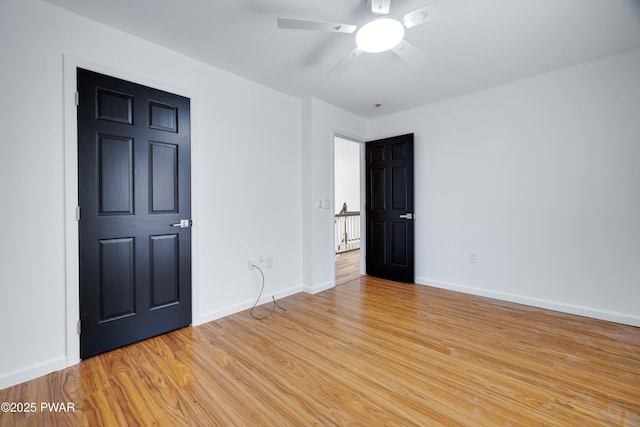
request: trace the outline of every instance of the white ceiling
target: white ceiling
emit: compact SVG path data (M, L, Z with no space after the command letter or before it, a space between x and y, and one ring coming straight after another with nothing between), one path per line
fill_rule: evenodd
M407 31L405 39L430 56L432 61L424 68L415 69L390 52L362 55L340 75L326 78L327 72L355 48L354 34L346 34L277 29L277 17L356 24L360 26L373 17L364 0L44 0L50 3L190 56L238 75L293 95L311 95L365 118L373 118L443 99L520 79L631 49L640 48L640 0L440 0L432 6L429 21ZM426 4L430 0L392 0L390 16L397 18Z

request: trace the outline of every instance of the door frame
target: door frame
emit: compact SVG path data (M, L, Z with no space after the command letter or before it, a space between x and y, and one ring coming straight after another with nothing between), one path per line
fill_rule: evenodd
M63 58L63 113L64 167L64 222L65 246L64 251L65 265L66 359L66 366L71 366L80 362L80 336L78 332L78 326L80 318L79 289L79 240L78 223L76 219L76 208L78 204L78 167L77 114L75 100L75 94L77 86L77 68L82 68L190 98L192 112L196 110L197 96L190 91L166 81L151 79L145 76L98 62L64 53ZM192 248L191 253L192 275L192 325L199 324L200 315L198 306L199 298L197 259L198 235L192 231ZM194 118L196 114L191 114L191 177L196 176L197 165L194 161L197 157L197 129ZM197 183L191 178L191 219L198 225L197 208Z
M360 173L359 177L360 195L360 234L361 238L360 249L360 274L365 276L366 272L365 258L366 256L366 213L364 209L366 201L366 171L363 170L365 158L365 146L366 140L362 138L351 135L347 132L333 131L331 141L331 163L330 168L331 174L332 204L335 204L335 138L337 137L348 140L359 145L359 163ZM331 249L333 262L331 263L333 287L336 285L335 280L335 233L334 214L331 217L331 235L333 236ZM333 209L335 212L335 205Z

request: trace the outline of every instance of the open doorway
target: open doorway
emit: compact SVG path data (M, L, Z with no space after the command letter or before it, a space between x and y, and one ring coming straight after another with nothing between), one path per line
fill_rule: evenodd
M334 198L335 214L334 229L336 286L361 277L361 213L361 148L359 143L336 135L334 139Z

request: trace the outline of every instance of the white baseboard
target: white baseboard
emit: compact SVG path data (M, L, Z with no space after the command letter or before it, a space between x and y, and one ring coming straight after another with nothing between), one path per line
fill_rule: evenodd
M250 308L254 305L255 300L251 300L225 307L221 309L207 312L200 315L199 319L193 319L192 324L195 326L216 320L226 316L234 314ZM302 291L311 294L315 294L334 287L335 283L332 281L312 287L304 285L300 287L295 287L273 294L276 299L280 299ZM261 298L257 305L260 305L271 301L271 295L266 295Z
M0 390L9 387L28 381L65 368L67 367L67 360L66 356L62 356L35 364L20 368L15 370L0 374Z
M335 285L335 281L330 281L323 284L312 286L304 285L303 287L303 291L310 294L316 294L325 290L333 288Z
M234 314L250 308L256 303L255 299L251 299L253 300L247 301L220 309L204 313L197 319L193 319L192 324L195 326L216 320L226 316ZM261 305L272 301L272 295L277 300L303 291L302 287L294 287L273 294L263 295L258 302L257 305Z
M521 304L571 314L602 320L633 326L640 326L640 317L626 314L608 311L590 307L585 307L559 302L495 291L464 285L427 279L417 277L415 280L417 284L429 286L449 290Z

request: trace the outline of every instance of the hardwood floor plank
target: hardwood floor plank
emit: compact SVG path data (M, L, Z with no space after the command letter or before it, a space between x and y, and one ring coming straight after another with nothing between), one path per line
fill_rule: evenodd
M201 341L197 349L189 353L179 352L180 360L195 362L189 366L193 369L195 380L186 387L199 398L202 404L207 405L213 400L216 404L216 410L210 414L216 425L242 425L246 423L253 425L274 425L278 418L269 412L264 406L264 402L259 401L243 384L252 373L247 370L241 377L235 370L238 362L231 357L228 350L221 347L216 347L203 335L205 339ZM207 332L202 327L199 333Z
M168 365L164 365L161 352L153 351L164 345L158 337L148 340L147 346L128 346L128 351L136 366L136 370L142 374L140 379L146 389L151 390L151 395L142 396L146 401L151 397L154 406L160 408L163 423L168 422L172 425L197 425L196 419L192 416L194 412L188 400L181 393L175 381L175 373L170 370Z
M83 409L86 419L87 426L120 426L127 425L129 421L127 419L117 403L117 398L110 388L105 388L83 396L82 403Z
M364 276L315 295L300 293L278 301L288 312L278 310L262 322L251 318L246 311L196 327L185 328L82 361L79 365L0 391L0 401L73 402L75 412L0 413L0 426L187 425L241 426L355 425L506 426L640 426L640 328L607 322L427 287L396 283Z
M0 413L0 426L27 425L43 425L42 423L50 419L47 413L40 413L39 408L40 401L47 401L49 398L47 388L48 375L16 386L3 391L0 402L6 402L16 404L12 410L14 412L4 412ZM20 409L32 404L36 405L35 409L29 408L25 410Z
M63 370L50 374L48 380L48 402L50 405L45 406L45 411L53 411L56 413L51 418L53 422L48 425L63 426L86 426L87 424L80 392L80 370L77 365L68 369Z
M360 249L349 251L336 254L335 263L335 281L336 285L342 284L361 277L360 270Z

